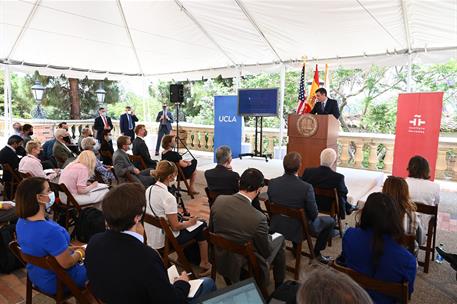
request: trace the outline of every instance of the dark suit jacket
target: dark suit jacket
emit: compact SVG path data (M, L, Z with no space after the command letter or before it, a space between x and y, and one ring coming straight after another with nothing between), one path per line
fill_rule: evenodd
M103 137L104 125L102 118L99 116L95 118L94 124L93 128L97 131L96 134L96 139L99 140L100 143ZM111 120L112 119L107 116L106 118L111 131L113 129L113 125Z
M221 194L229 195L237 193L239 190L239 181L240 177L238 173L228 169L222 165L218 165L212 169L206 170L204 174L207 182L208 187L210 191L215 191Z
M173 117L171 112L167 110L167 116L169 120L168 120L166 124L166 128L168 132L171 132L172 129ZM159 112L156 118L156 122L160 122L160 119L163 114L163 110ZM161 125L159 123L159 130Z
M302 181L298 176L285 174L283 176L276 178L270 180L268 186L268 197L270 202L297 209L302 208L305 210L305 214L310 224L318 217L318 211L315 199L313 187L310 184ZM284 216L276 216L278 215L272 217L270 225L270 231L282 233L286 239L297 243L303 239L303 231L301 222Z
M4 147L4 148L0 150L0 164L4 164L5 163L9 164L12 168L14 171L14 169L18 169L18 164L19 166L20 159L17 154L17 153L7 146ZM6 171L3 171L3 179L6 183L12 180L12 177L10 173Z
M143 139L139 137L136 137L133 142L133 146L132 151L133 155L137 155L141 156L146 165L150 168L155 168L156 164L156 161L152 160L150 156L149 150L147 145Z
M139 121L137 120L139 119L135 116L137 115L132 115L125 113L120 116L120 129L122 134L126 135L130 135L130 133L134 132L135 126L135 122ZM127 115L130 115L133 127L131 131L129 128L128 119Z
M311 168L305 169L303 174L302 179L315 187L324 188L337 188L338 193L339 197L340 213L341 218L344 219L346 215L346 211L347 197L348 190L345 184L343 175L334 171L330 168L325 166L321 166L316 168ZM324 198L316 197L317 202L319 210L329 210L330 205L330 201Z
M268 282L269 278L268 265L266 260L273 251L271 244L271 237L268 233L269 229L265 215L250 205L250 201L239 193L234 195L221 195L217 197L210 211L211 212L209 229L213 232L219 234L225 238L241 244L246 242L252 240L254 245L261 271L263 282ZM216 250L215 254L217 269L219 273L228 278L233 282L238 282L240 278L240 272L245 262L244 258L226 251Z
M178 281L171 285L161 258L155 250L147 246L131 235L108 230L92 237L87 247L85 263L92 290L97 298L101 299L105 303L115 304L136 303L186 303L187 297L190 287L189 283L182 281Z
M322 108L322 103L320 102L316 102L311 112L311 114L333 114L336 119L340 118L340 114L338 104L336 100L328 98L324 111Z

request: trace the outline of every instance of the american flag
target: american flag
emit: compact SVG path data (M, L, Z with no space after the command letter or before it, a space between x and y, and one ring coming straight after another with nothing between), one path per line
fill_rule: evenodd
M301 74L299 87L298 98L298 106L296 112L297 114L301 114L304 112L306 103L306 99L305 78L305 65L303 65Z

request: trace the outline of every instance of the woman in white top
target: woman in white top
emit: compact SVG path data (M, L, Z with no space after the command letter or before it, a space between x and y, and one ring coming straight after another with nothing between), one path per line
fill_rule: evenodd
M176 180L177 174L177 168L173 162L162 160L157 164L157 168L153 172L157 182L146 190L147 212L154 216L166 218L175 237L180 244L184 244L190 240L194 239L198 242L200 254L200 266L203 271L198 275L203 276L210 274L211 266L208 259L208 244L203 231L207 226L204 222L199 226L190 232L186 228L193 226L197 223L197 218L193 216L187 218L183 221L180 221L178 215L178 207L176 199L168 190L169 185ZM164 247L165 235L162 229L146 224L147 237L149 245L156 250Z
M440 196L440 187L437 183L430 181L430 170L428 161L424 158L420 156L413 156L408 163L408 178L406 179L409 189L410 197L413 202L426 204L427 205L436 206L439 204ZM431 217L423 214L419 214L424 228L424 232L428 231L428 224Z

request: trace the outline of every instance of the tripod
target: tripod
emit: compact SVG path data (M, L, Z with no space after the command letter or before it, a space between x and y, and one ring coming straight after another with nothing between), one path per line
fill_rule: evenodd
M175 148L177 153L179 153L180 144L185 148L186 152L185 152L180 156L187 154L188 152L190 156L194 159L196 159L195 158L188 148L184 141L180 138L179 133L179 116L181 103L177 102L176 104L175 102L176 110L176 137L175 135L176 144ZM187 210L185 206L180 192L182 191L186 192L186 190L182 190L180 186L181 181L178 176L177 183L177 187L174 188L174 193L173 193L176 198L179 208L180 206L183 210L183 215L188 216L190 216L190 214Z

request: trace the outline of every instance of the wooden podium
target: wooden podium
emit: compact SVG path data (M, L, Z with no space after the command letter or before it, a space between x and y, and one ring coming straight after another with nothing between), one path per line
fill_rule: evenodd
M298 173L301 176L305 168L320 166L320 152L326 148L333 148L337 152L337 141L340 123L333 115L323 115L305 114L301 115L293 114L289 114L288 119L288 138L287 152L297 152L301 154L302 158L302 164Z

